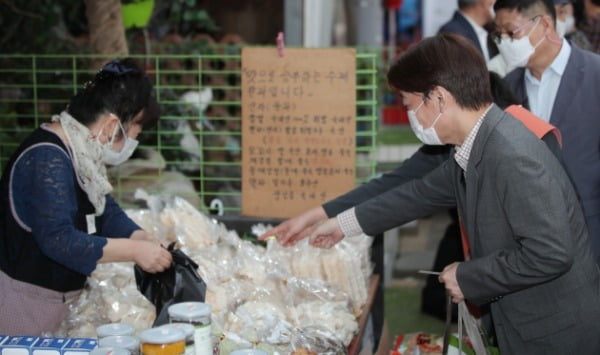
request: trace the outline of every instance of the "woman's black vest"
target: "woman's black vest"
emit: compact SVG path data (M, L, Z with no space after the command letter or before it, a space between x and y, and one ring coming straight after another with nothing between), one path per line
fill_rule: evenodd
M38 128L25 140L13 155L7 165L0 181L0 269L11 278L61 292L77 290L83 288L87 276L67 268L44 255L38 246L32 234L23 229L16 221L10 209L9 188L10 173L16 160L25 149L39 143L53 143L68 153L66 147L58 136L42 128ZM76 182L76 187L78 211L73 223L76 228L82 231L87 231L86 215L94 212L94 207L89 201L86 194Z

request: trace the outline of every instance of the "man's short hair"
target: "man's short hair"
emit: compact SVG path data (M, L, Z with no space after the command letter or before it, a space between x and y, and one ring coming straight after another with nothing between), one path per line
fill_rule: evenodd
M422 93L426 98L437 85L449 91L461 108L475 110L480 109L493 101L490 88L489 76L485 61L481 53L470 41L463 37L452 33L445 33L425 39L409 48L405 53L401 54L388 71L387 77L389 85L395 89L407 92Z
M458 7L459 9L463 9L468 8L474 6L480 1L483 1L481 0L458 0Z
M523 15L527 17L531 17L535 15L545 14L550 16L555 24L556 22L556 10L554 4L554 0L497 0L494 5L494 9L496 12L503 9L512 10L516 10Z

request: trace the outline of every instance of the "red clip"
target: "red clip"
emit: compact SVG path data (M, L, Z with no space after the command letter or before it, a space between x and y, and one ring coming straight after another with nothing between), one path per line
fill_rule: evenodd
M276 39L277 46L277 50L280 57L283 57L284 55L284 50L285 46L284 41L284 36L283 32L279 32Z

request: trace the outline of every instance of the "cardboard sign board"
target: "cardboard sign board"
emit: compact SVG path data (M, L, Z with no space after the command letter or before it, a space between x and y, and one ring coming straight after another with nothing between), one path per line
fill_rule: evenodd
M242 53L242 214L247 216L285 218L293 216L348 191L354 187L355 169L356 103L356 62L354 49L288 48L282 57L275 48L243 48Z

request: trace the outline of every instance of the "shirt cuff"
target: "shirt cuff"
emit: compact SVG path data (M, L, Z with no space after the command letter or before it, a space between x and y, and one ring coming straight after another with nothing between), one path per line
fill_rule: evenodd
M355 213L355 208L353 207L349 209L339 214L338 214L336 218L345 237L349 237L356 236L364 233L359 223Z

